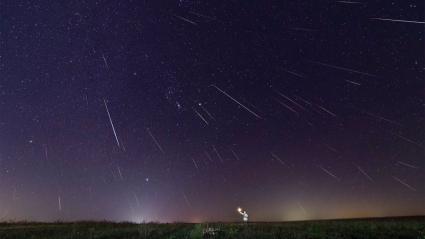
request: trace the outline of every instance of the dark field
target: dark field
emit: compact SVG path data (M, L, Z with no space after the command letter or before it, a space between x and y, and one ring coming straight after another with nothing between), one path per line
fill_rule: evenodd
M307 238L311 239L320 238L356 238L360 239L377 238L384 238L395 239L399 238L412 239L425 239L425 217L409 217L403 218L368 219L312 221L276 223L251 223L247 224L229 223L190 224L184 223L162 224L149 223L145 224L94 222L62 223L0 223L0 239L101 239L123 238L128 239L145 238L160 239L183 238L255 238L259 239L274 238Z

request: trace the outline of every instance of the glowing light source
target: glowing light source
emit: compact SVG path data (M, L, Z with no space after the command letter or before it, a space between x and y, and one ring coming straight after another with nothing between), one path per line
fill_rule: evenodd
M244 222L248 222L248 215L246 211L247 210L244 210L240 207L238 207L237 210L240 215L242 215L243 220Z

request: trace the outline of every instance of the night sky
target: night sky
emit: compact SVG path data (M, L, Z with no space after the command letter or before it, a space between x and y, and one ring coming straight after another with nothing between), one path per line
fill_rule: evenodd
M247 210L251 221L293 220L411 215L425 214L424 107L424 1L332 1L328 0L278 1L206 1L196 0L164 1L132 0L41 1L0 0L0 220L90 220L186 222L241 220L236 208L240 206Z

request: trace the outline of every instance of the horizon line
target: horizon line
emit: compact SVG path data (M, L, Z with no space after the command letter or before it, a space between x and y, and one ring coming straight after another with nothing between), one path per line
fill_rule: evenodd
M244 224L247 222L237 221L207 221L199 222L177 221L170 222L150 221L139 222L125 221L116 221L103 219L97 220L86 220L79 220L63 221L59 220L53 221L28 221L24 220L16 221L11 220L9 221L0 221L0 224L64 224L87 223L124 224L179 224L187 224L222 223L240 223ZM259 220L257 221L250 221L246 224L265 223L283 223L306 222L329 221L335 221L358 220L369 220L384 219L407 218L425 218L425 214L419 214L417 215L411 215L389 216L367 217L338 218L320 219L291 220L287 220L275 221L276 220L268 221Z

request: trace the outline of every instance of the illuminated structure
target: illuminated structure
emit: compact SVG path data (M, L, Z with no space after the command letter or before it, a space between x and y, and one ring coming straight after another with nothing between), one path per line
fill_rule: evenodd
M248 222L248 215L246 211L239 207L237 210L239 214L241 214L243 218L243 222Z

